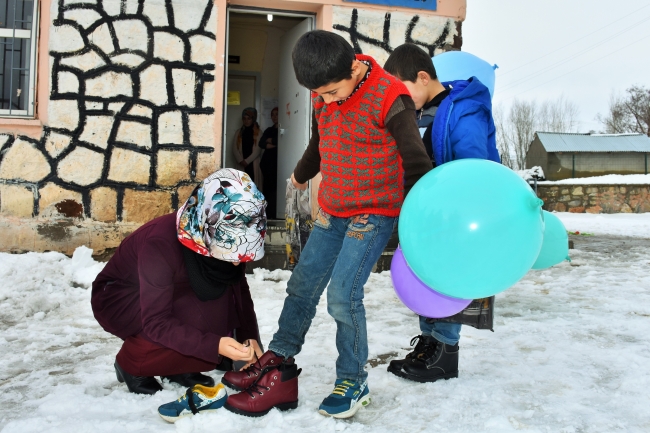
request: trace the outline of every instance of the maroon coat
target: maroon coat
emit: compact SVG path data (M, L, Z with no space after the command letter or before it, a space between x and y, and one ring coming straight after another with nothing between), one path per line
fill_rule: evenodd
M192 356L216 364L221 360L218 350L221 337L231 335L236 328L237 339L242 342L248 338L259 339L256 314L243 268L241 282L230 287L219 299L202 302L192 290L182 254L183 245L176 238L176 214L172 213L155 219L145 224L123 240L116 252L93 283L91 303L95 317L105 330L123 339L139 334L149 340L188 356Z

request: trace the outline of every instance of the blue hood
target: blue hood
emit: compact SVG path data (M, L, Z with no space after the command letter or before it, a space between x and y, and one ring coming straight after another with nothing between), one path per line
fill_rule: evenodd
M446 88L451 87L449 98L454 103L466 99L470 99L482 103L490 110L492 109L491 98L488 88L476 77L472 77L467 80L459 80L447 82L443 82L442 85Z
M445 88L450 88L450 95L443 100L437 111L432 130L432 145L436 165L440 165L453 160L468 158L488 159L497 162L501 162L496 146L496 133L491 111L492 110L491 97L488 88L475 77L469 79L442 83Z

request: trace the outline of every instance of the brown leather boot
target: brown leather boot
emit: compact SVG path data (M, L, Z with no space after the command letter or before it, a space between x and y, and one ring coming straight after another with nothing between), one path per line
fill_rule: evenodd
M283 357L275 355L272 351L266 351L259 360L252 364L247 368L241 371L227 371L222 378L222 383L227 386L235 390L240 391L246 389L259 378L260 372L267 366L276 366L283 362ZM293 358L288 359L293 363Z
M229 411L245 416L258 417L267 414L271 409L276 408L283 411L298 408L298 377L301 371L293 362L286 361L277 366L269 364L260 371L258 379L246 389L240 393L229 396L224 406Z

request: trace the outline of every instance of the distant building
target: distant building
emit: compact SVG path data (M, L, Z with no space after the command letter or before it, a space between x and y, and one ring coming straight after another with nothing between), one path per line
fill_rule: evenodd
M640 134L590 134L537 132L526 156L526 168L537 166L542 167L546 180L559 180L564 179L597 176L609 174L648 174L648 155L650 151L650 137Z

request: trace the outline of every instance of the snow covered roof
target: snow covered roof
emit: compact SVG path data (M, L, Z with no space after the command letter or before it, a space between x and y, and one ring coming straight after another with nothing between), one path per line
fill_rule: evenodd
M650 137L640 134L597 134L561 133L537 132L536 135L540 140L547 152L646 152L650 153Z

